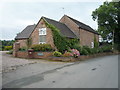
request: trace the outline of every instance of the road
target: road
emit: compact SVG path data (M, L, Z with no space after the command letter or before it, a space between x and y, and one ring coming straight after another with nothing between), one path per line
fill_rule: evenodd
M75 63L60 65L58 65L54 64L55 66L52 64L47 66L45 66L39 63L28 65L21 67L14 71L6 73L3 73L3 88L118 88L118 55L114 55L110 56L107 56L91 59L84 61L82 61ZM39 67L44 67L42 68Z

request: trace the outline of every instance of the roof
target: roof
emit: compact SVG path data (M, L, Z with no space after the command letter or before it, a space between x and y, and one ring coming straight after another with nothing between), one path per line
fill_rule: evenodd
M34 30L34 29L36 25L35 24L33 25L28 25L21 33L17 34L18 35L14 38L17 40L18 39L25 39L29 38L29 37Z
M74 22L81 28L88 31L92 32L96 34L98 34L96 31L89 26L77 20L70 17L66 15L66 16L72 20Z
M54 20L44 17L43 17L48 23L53 25L60 30L61 34L66 37L71 38L77 38L77 36L72 32L73 31L69 29L71 28L69 28L64 24L60 22Z

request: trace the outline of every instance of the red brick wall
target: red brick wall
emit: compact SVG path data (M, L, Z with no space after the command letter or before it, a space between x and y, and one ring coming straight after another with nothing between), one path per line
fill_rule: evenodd
M16 58L17 57L22 58L28 58L28 52L24 51L20 51L16 52L17 54Z
M19 52L15 52L17 53L16 57L23 58L46 58L53 55L51 54L54 52L32 52L31 54L26 51L17 51ZM44 55L38 55L38 53L42 53Z
M60 23L61 22L65 24L80 38L80 45L83 45L81 46L86 45L90 47L91 47L91 42L94 42L94 33L81 29L78 28L78 25L65 15L66 16L64 16L60 19ZM96 33L95 35L98 42L99 41L99 37ZM80 31L79 32L79 30L80 30Z
M45 23L43 19L41 19L40 23L39 21L37 26L31 35L32 40L32 44L39 44L39 29L42 28L47 28L47 31L46 29L47 33L46 38L46 43L51 45L53 49L54 47L55 49L54 41L53 40L52 31L48 28L46 27Z
M46 43L51 45L53 49L54 47L55 49L54 41L53 40L52 31L48 28L47 28L43 19L41 19L39 23L38 21L38 24L35 29L30 36L32 39L32 45L37 44L39 44L39 29L44 27L48 29L46 30L47 32L46 39ZM26 43L27 41L27 39L20 39L22 40L17 40L15 41L20 43L20 48L24 46L27 47ZM41 25L41 23L42 23L42 24Z
M20 43L20 48L25 47L27 47L26 43L27 41L27 39L20 39L22 40L17 40L15 41Z
M34 52L33 55L34 58L46 58L53 55L51 54L54 52ZM41 55L38 55L38 53L42 53L44 55L39 56Z

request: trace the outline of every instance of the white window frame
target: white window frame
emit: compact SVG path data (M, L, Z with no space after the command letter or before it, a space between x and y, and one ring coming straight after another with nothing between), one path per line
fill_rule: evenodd
M47 33L46 28L40 28L39 31L39 37L42 36L46 35L45 36L48 34ZM46 42L40 42L40 41L39 39L39 44L46 44Z
M46 35L47 34L46 29L47 28L40 28L39 31L39 35Z

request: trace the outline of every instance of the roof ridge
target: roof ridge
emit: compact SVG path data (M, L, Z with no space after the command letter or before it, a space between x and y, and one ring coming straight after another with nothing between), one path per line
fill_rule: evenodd
M75 19L67 15L64 16L66 16L72 20L74 22L80 27L84 29L90 31L88 32L92 32L98 34L98 32L96 31L90 26Z
M63 23L53 19L42 16L42 18L50 19L50 20L63 24L65 23Z
M80 23L90 27L90 26L77 20L78 19L75 19L67 15L66 14L67 17L76 21Z

